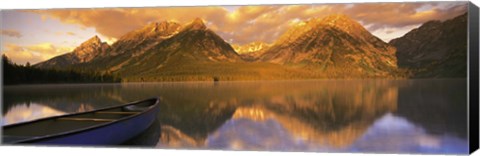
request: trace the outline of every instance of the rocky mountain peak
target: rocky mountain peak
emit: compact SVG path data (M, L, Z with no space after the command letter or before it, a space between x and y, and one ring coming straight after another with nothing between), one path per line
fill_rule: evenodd
M207 28L202 19L200 18L196 18L189 24L188 24L187 28L191 30L205 30Z
M94 52L95 51L91 49L96 49L100 47L105 46L103 45L107 43L102 43L101 39L96 35L94 36L82 43L79 47L75 48L74 52L79 53L81 54L86 53Z
M287 42L295 42L299 37L312 35L312 31L327 29L331 29L331 28L342 31L348 34L357 38L358 39L369 40L373 41L373 40L377 41L380 39L372 39L374 36L359 23L346 15L342 14L334 14L321 18L316 18L305 21L300 22L289 29L279 38L276 42L283 44Z
M167 21L163 21L161 22L153 22L149 24L143 29L145 32L152 33L156 33L168 31L176 31L180 26L181 25L175 22Z
M332 14L327 16L326 16L322 18L321 17L321 21L326 22L332 22L332 24L335 24L345 22L357 22L355 21L346 15L344 14Z
M364 34L369 32L361 25L361 24L347 16L348 15L340 14L332 14L334 15L329 15L323 18L319 19L317 19L317 23L334 27L347 33L352 35L361 36L366 35Z
M168 65L172 63L178 64L178 62L234 62L241 61L240 57L228 43L214 32L207 29L202 19L197 18L191 22L183 27L178 33L147 50L145 53L156 53L157 51L161 51L162 55L168 54L170 56L163 56L170 59L156 60L156 63L159 63L158 66L163 67ZM172 60L176 60L174 63Z
M73 54L74 55L80 59L80 62L88 61L92 59L97 55L101 55L100 54L105 52L110 46L106 43L101 41L101 40L96 34L95 36L82 43L80 46L74 49Z
M143 30L150 32L156 32L158 31L158 27L159 23L157 22L154 22L150 23L143 28Z
M355 77L361 75L360 77L366 76L381 77L389 75L396 71L396 66L395 49L368 32L361 24L344 15L330 15L323 18L311 19L302 25L293 27L285 32L271 47L264 51L258 60L273 63L286 65L299 64L320 70L330 76L334 75L351 76Z
M163 21L161 22L152 22L145 26L139 29L130 32L120 37L118 41L112 45L112 50L109 55L117 55L125 53L131 54L144 51L149 48L155 45L172 36L178 32L182 26L176 22L168 21Z
M143 38L151 37L164 36L168 36L173 34L178 31L178 30L181 26L181 25L175 22L169 21L163 21L161 22L152 22L142 28L132 31L126 34L119 39L120 40L137 40Z
M100 44L102 43L100 38L96 35L92 37L86 41L81 44L81 46L84 45L93 45Z

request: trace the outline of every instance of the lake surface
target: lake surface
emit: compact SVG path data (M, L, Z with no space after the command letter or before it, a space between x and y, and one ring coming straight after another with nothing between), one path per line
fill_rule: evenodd
M443 80L334 80L230 82L178 82L156 83L56 85L9 86L4 88L3 112L2 125L22 122L44 117L92 110L153 97L160 97L162 102L158 120L142 134L120 146L132 146L166 148L202 149L290 151L335 152L388 153L419 153L468 154L467 123L467 83L465 79L445 79Z

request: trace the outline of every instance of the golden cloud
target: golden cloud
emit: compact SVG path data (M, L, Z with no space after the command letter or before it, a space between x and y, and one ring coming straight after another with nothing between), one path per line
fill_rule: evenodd
M197 17L205 19L212 19L211 22L219 22L213 19L220 19L225 15L227 11L220 7L178 7L173 8L133 8L129 9L125 8L109 9L79 9L57 10L31 10L31 11L42 14L42 18L53 18L69 24L78 24L84 27L94 27L98 33L108 37L119 38L126 33L144 26L150 22L163 21L167 20L172 21L176 21L181 23L185 23L190 21Z
M22 35L19 31L15 30L1 30L0 33L2 35L11 37L15 37L19 38L23 36Z
M77 34L73 32L67 32L66 34L71 36L75 36Z
M110 38L119 38L126 33L135 29L141 28L150 22L167 20L174 21L184 24L193 20L194 18L199 17L207 21L208 27L220 35L226 40L235 42L237 44L244 44L255 41L273 42L280 35L288 29L292 21L303 21L312 18L321 18L330 14L345 14L360 22L372 32L381 29L395 29L408 26L417 25L432 20L443 20L452 18L465 12L467 8L466 2L427 2L423 3L385 3L341 4L303 5L272 5L250 6L240 6L237 10L230 12L222 7L170 7L148 8L125 8L103 9L80 9L46 10L38 10L32 11L42 14L42 18L51 18L58 19L64 23L81 25L83 27L94 27L98 33Z
M57 47L50 43L44 43L27 46L22 46L14 44L8 43L7 42L4 46L2 53L6 55L8 57L14 62L21 64L25 64L28 62L32 64L47 60L56 56L72 51L74 49L71 47Z

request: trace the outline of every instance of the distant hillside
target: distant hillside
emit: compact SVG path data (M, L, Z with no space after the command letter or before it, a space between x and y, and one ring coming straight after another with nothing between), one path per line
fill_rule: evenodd
M391 40L389 43L397 48L398 67L405 68L411 71L411 77L418 78L429 78L434 77L438 78L451 77L460 77L465 78L467 74L467 13L443 22L439 21L430 21L425 23L418 28L412 30L403 36L399 38Z

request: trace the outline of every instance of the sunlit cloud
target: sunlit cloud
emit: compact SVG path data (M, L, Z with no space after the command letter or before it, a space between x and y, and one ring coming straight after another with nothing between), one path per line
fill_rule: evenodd
M68 32L65 34L72 36L76 36L76 33L72 32Z
M11 108L4 117L2 125L4 125L22 122L30 121L35 119L53 116L62 115L66 113L40 104L32 103L27 104L29 105L18 105Z
M65 53L70 52L75 48L71 47L57 47L50 43L43 43L34 45L24 46L17 45L15 44L8 43L4 45L2 53L6 55L8 57L14 62L18 64L26 64L28 61L30 64L34 64L43 61L47 60L54 57Z
M419 24L417 25L412 25L401 27L386 27L377 29L373 31L371 31L372 34L376 36L382 36L382 40L386 42L392 41L391 40L399 37L402 36L410 31L415 28L419 27L421 25Z
M1 35L2 35L6 36L11 37L21 38L23 35L19 32L16 30L2 30L0 31Z
M108 37L118 38L128 32L142 27L151 22L164 21L176 21L182 23L186 23L192 21L196 16L205 19L212 19L208 21L217 22L213 19L221 19L228 12L224 8L218 7L176 7L174 8L135 8L129 9L125 8L109 9L83 9L61 10L33 10L33 12L42 14L42 17L46 19L51 18L57 19L65 23L72 24L78 24L85 27L94 27L97 32Z
M107 44L111 45L117 41L119 39L112 37L100 37L105 39L102 40L102 42L106 42Z

